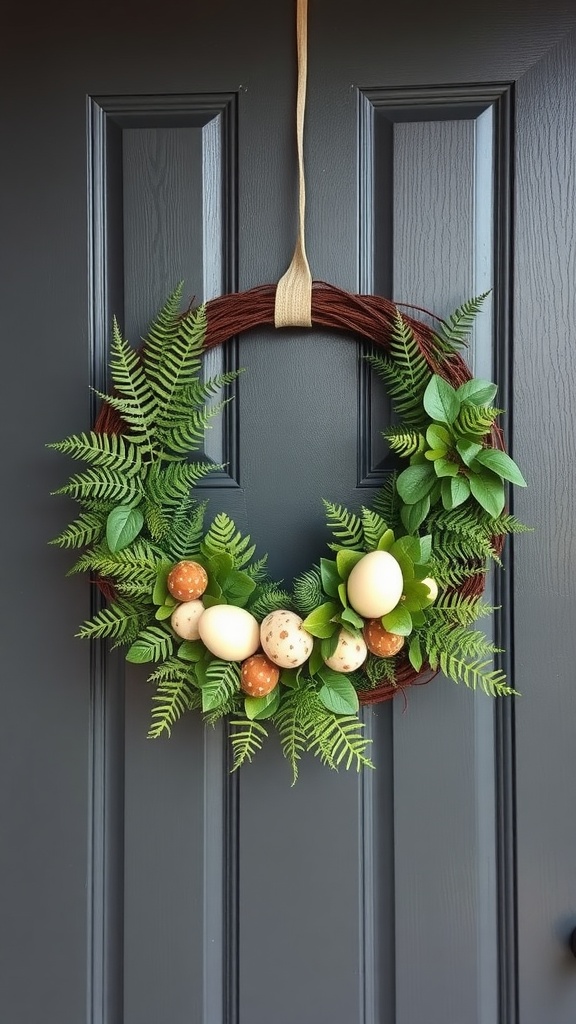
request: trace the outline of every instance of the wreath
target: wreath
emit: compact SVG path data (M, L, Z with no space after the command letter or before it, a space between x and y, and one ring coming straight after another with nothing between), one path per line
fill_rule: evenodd
M218 467L201 453L206 429L230 399L225 394L238 372L202 379L202 352L248 329L274 323L274 286L222 297L181 313L182 285L173 292L149 329L140 351L129 345L114 320L110 366L113 394L97 393L103 404L93 429L47 446L89 465L53 493L73 497L80 505L79 515L51 544L83 550L69 573L89 572L107 600L79 629L79 638L109 638L126 649L126 661L154 666L147 680L154 685L149 737L166 736L185 711L198 710L208 724L228 718L234 770L253 758L274 726L296 782L300 757L306 749L332 769L373 767L359 705L385 701L441 672L452 680L496 697L515 693L493 659L500 652L474 624L495 609L482 599L489 562L499 563L505 535L528 529L506 510L506 484L526 485L520 470L504 449L494 382L474 378L460 354L485 296L468 301L434 328L402 312L385 298L352 294L316 282L312 298L312 323L374 343L366 358L387 388L400 424L384 428L383 436L404 467L390 474L369 506L350 510L326 498L324 502L329 538L325 556L295 579L290 590L267 575L266 560L226 513L218 512L206 526L207 502L194 499L194 487Z

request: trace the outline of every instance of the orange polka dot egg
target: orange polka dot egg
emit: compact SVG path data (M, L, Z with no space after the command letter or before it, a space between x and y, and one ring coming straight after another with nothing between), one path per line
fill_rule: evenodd
M208 577L205 569L197 562L184 560L177 563L171 570L167 578L167 588L172 596L181 602L189 602L200 598L207 588L208 582Z
M262 653L258 653L247 659L242 663L241 672L241 688L243 692L252 697L263 697L270 693L278 684L280 673L279 668Z
M404 645L405 641L403 636L389 632L383 627L380 619L372 619L367 622L363 630L363 634L368 650L375 655L381 657L391 657L398 653Z

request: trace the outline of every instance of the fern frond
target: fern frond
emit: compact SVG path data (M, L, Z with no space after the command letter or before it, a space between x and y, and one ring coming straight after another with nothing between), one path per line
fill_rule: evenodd
M376 512L371 509L363 507L361 510L361 515L364 540L364 550L371 551L376 549L381 538L388 529L388 526L384 519Z
M140 507L143 512L146 525L152 540L158 543L163 541L168 533L170 520L168 514L161 504L155 503L145 499Z
M268 614L275 610L286 609L290 609L292 604L290 594L274 582L269 582L260 587L259 590L255 591L257 595L253 601L250 601L247 607L251 614L260 621Z
M178 327L183 289L183 282L179 282L153 321L149 325L143 348L143 358L145 370L151 382L152 389L155 390L155 381L160 372L165 350L173 343Z
M202 687L202 706L204 711L211 711L218 708L240 690L240 668L237 663L214 658L209 664L206 670L206 677Z
M232 771L236 770L247 761L251 761L257 752L262 748L264 741L268 735L266 728L259 721L244 719L230 721L230 737L233 754L233 764Z
M363 667L371 687L373 687L383 682L394 684L396 680L396 664L394 658L380 658L370 653L365 662Z
M443 556L436 553L430 561L430 566L431 576L436 580L439 590L447 590L453 588L458 587L465 582L472 576L477 575L485 575L487 571L487 565L466 565L460 564L447 556Z
M186 559L192 558L200 553L200 547L204 530L204 518L207 502L199 503L189 498L185 498L173 514L167 534L164 541L164 546L167 553L175 562Z
M267 581L267 566L268 556L266 554L256 561L244 567L242 571L246 573L254 582L262 584Z
M387 440L392 451L393 451L401 457L409 457L424 450L426 443L425 436L421 433L414 430L390 427L382 431L382 436Z
M209 711L204 713L203 718L204 722L208 725L213 726L223 718L233 714L240 714L243 709L243 698L242 694L234 694L225 700L215 708Z
M376 354L366 357L376 372L384 381L394 408L403 423L408 427L418 431L425 431L427 419L422 403L424 393L432 372L419 346L412 329L397 309L390 339L389 355Z
M481 597L469 597L456 593L439 595L434 605L427 610L428 619L437 619L458 623L465 626L472 624L480 618L490 615L498 609L483 601Z
M283 696L278 710L272 718L278 731L284 756L291 765L293 778L292 785L296 783L298 776L299 761L307 746L307 735L303 722L303 712L306 707L308 698L308 689L294 689L284 696Z
M224 513L217 513L202 543L202 550L205 555L209 555L224 551L234 559L234 569L242 569L251 559L255 551L255 546L250 543L250 536L243 537L236 527L233 521Z
M171 509L180 505L184 499L188 498L191 490L202 479L219 467L210 462L171 462L161 469L157 464L148 476L146 483L146 492L151 502L161 505Z
M173 653L174 645L174 636L164 624L149 626L140 630L134 642L128 651L126 657L128 661L138 664L149 662L165 661Z
M307 749L320 758L322 762L332 768L337 769L341 765L348 770L354 764L358 772L363 767L375 767L366 754L366 749L372 742L363 735L364 724L354 715L337 715L324 707L315 690L310 690L308 694L308 700L305 706L303 723L307 739Z
M440 341L455 351L467 344L475 320L489 291L469 300L453 312L446 320L442 321L440 329L437 333Z
M400 515L402 504L396 489L396 485L397 473L394 471L388 475L384 483L376 494L372 502L372 507L382 518L387 524L390 529L396 531L401 522Z
M172 676L166 675L158 684L156 692L152 698L151 722L147 738L159 738L164 732L170 737L172 727L185 712L201 707L201 694L193 682L189 670L183 665L181 670L174 668ZM173 665L176 659L172 659L168 664Z
M452 427L455 436L469 438L476 441L482 440L490 431L496 419L504 411L497 408L464 404L461 409Z
M205 381L193 381L185 390L184 398L188 407L193 406L195 407L204 405L210 398L218 394L225 388L231 385L244 371L241 367L240 369L231 371L213 376Z
M169 313L167 319L166 338L159 337L159 344L150 339L145 350L145 363L148 378L159 407L157 422L160 429L170 429L174 418L174 405L179 403L181 390L197 381L201 366L200 358L206 333L206 306L202 306L171 322Z
M491 661L484 661L480 659L469 661L441 652L437 660L433 655L429 660L433 669L440 668L445 675L457 683L463 682L467 687L473 690L480 688L489 696L506 696L513 695L517 692L507 684L506 676L502 671L493 669Z
M185 419L174 422L174 415L169 426L158 431L158 438L163 447L173 453L181 455L185 455L189 452L202 449L206 431L210 426L210 420L217 416L230 400L226 399L216 405L205 406L200 409L194 409L187 406Z
M141 358L122 336L116 319L114 319L110 366L112 379L120 399L122 417L129 429L131 441L146 444L151 452L154 447L153 429L159 412L159 406L145 373Z
M313 566L312 568L304 572L294 580L293 587L294 602L297 608L302 614L307 615L317 607L325 600L323 590L320 570L318 566Z
M92 639L107 637L112 637L122 642L126 635L132 633L135 628L138 633L148 616L149 610L125 601L116 601L101 609L93 616L82 624L76 636L83 638Z
M139 479L127 475L119 470L114 471L102 468L92 470L88 470L83 473L72 476L67 484L52 493L70 496L80 501L94 499L113 502L117 504L133 504L143 495L142 484Z
M450 622L443 621L439 618L429 617L427 624L418 630L418 635L431 663L437 660L441 653L458 655L467 658L484 658L502 651L488 640L484 632Z
M361 549L363 541L362 521L359 517L340 505L323 500L327 518L327 525L334 537L336 543L327 545L333 550L342 547L357 549Z
M85 511L59 535L47 543L65 548L79 548L96 542L102 539L105 531L107 514Z
M46 445L47 447L98 466L114 471L119 471L129 476L134 476L144 471L140 448L122 435L92 432L69 436L61 442Z
M143 587L145 594L152 594L156 580L157 573L162 557L146 540L139 540L115 553L110 552L106 544L97 545L82 555L68 573L70 575L76 572L93 571L104 577L111 578L118 584L118 590L124 584L137 588L130 590L132 594L140 593Z

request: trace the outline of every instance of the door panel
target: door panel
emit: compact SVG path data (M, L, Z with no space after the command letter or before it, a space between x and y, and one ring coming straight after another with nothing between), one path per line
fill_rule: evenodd
M67 522L66 501L49 497L67 469L43 444L90 426L96 408L87 386L105 386L109 323L116 312L134 342L176 280L198 301L279 278L291 256L296 225L294 4L247 3L184 11L170 0L160 9L100 9L89 33L68 18L12 11L3 62L3 280L8 382L5 392L7 490L3 606L6 722L2 750L4 843L0 847L0 876L4 881L0 997L9 1024L289 1024L495 1024L571 1024L576 1006L576 966L564 949L576 917L570 777L573 643L570 633L573 468L570 464L573 296L574 38L570 3L490 3L472 15L457 4L386 11L373 1L312 3L306 143L309 255L314 277L354 290L375 291L446 314L469 295L493 288L469 352L476 374L498 379L509 441L530 482L514 511L539 531L506 547L507 568L490 585L503 611L491 626L522 699L497 705L441 680L365 712L378 771L362 776L331 773L309 758L296 788L275 742L237 776L230 776L225 729L205 730L193 716L179 723L170 741L146 741L151 696L141 671L72 637L96 598L86 580L63 578L69 560L45 542ZM391 466L379 434L390 405L361 362L363 348L352 339L318 332L258 330L211 354L208 373L223 365L248 368L206 451L225 467L204 490L213 510L226 509L269 557L272 573L287 580L317 559L325 541L321 498L356 506L367 503ZM42 614L29 627L30 579Z

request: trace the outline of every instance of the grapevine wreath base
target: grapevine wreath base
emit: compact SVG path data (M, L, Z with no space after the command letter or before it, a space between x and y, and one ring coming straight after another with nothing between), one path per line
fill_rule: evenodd
M218 298L181 314L181 287L174 292L151 327L141 352L134 351L114 325L111 365L114 394L105 396L93 431L49 446L90 464L57 492L79 500L82 514L52 543L86 549L71 571L90 571L108 603L80 628L80 637L109 637L128 648L127 661L157 665L149 679L156 684L150 736L166 734L184 711L199 708L207 721L229 718L235 769L257 751L274 723L296 779L299 756L308 748L331 768L372 766L357 714L359 705L385 701L442 671L454 680L496 696L514 692L491 662L496 649L472 623L492 610L482 599L489 560L499 562L505 534L527 529L505 510L505 485L525 483L517 466L506 454L492 382L474 379L460 352L484 297L471 300L433 328L382 297L352 294L317 281L312 290L312 325L373 343L374 350L366 357L385 383L401 424L382 431L394 452L409 465L389 479L369 507L353 512L325 500L332 555L296 579L290 594L265 575L265 559L253 560L254 548L223 512L216 515L207 532L204 527L205 504L193 500L193 486L214 467L203 458L190 463L190 451L200 450L209 420L221 408L206 401L236 378L235 372L201 382L201 353L251 329L274 324L276 285L269 285Z

